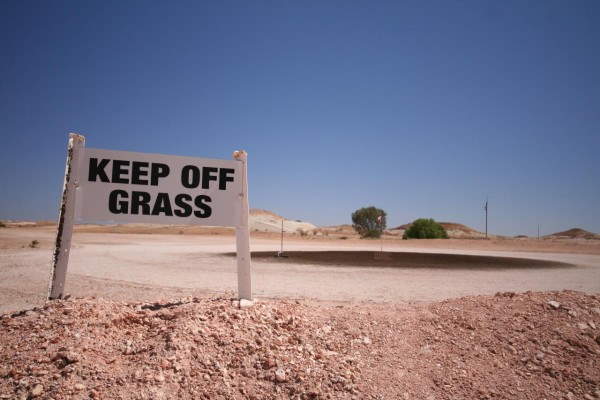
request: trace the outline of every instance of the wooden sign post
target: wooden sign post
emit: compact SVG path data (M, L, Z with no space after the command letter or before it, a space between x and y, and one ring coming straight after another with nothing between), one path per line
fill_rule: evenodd
M233 152L233 157L241 163L242 189L240 193L240 221L236 229L237 264L238 284L238 297L241 299L252 300L251 263L251 259L249 239L249 206L248 195L247 172L247 153L242 150Z
M232 226L236 228L238 298L252 301L251 266L248 219L249 215L247 171L247 153L242 150L233 153L234 160L210 159L85 148L85 137L70 133L67 159L48 297L53 300L63 297L74 222L89 221L173 224L187 224L213 226Z
M59 211L59 215L55 245L52 264L52 274L49 287L48 296L49 299L58 299L63 297L68 263L70 251L75 211L76 195L80 170L79 165L82 158L82 154L85 144L85 137L74 133L70 133L69 137L63 189Z

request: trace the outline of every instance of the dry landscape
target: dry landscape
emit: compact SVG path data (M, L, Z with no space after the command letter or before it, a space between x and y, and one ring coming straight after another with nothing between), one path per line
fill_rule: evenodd
M232 229L139 225L76 227L66 288L70 299L44 302L55 227L53 223L9 223L0 232L0 399L114 399L203 399L594 399L600 397L600 240L576 229L539 239L495 237L483 241L467 227L451 224L452 240L400 240L403 227L388 231L383 240L384 253L379 252L380 240L359 240L349 226L318 227L306 222L284 220L284 258L277 258L281 216L258 209L251 217L255 304L241 309L235 301L235 248Z

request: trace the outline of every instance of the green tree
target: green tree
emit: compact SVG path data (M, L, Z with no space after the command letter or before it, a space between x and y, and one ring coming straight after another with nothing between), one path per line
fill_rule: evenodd
M386 214L384 210L372 206L361 208L352 213L352 217L353 227L362 238L379 238L386 227Z
M446 230L438 223L432 219L421 218L414 221L411 225L405 232L402 239L433 239L438 238L447 239L448 237Z

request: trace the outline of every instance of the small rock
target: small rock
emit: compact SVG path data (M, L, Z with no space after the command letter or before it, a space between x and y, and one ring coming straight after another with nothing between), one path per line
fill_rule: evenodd
M163 374L161 373L158 374L154 376L154 380L157 382L164 382L165 378Z
M80 358L80 357L77 353L70 351L60 351L54 356L52 360L58 362L59 366L63 367L67 365L79 362Z
M595 400L594 396L593 396L589 394L584 394L584 398L587 400Z
M593 321L589 321L588 324L592 329L596 329L596 326L594 322Z
M331 326L327 325L326 325L321 328L322 332L326 334L330 333L332 329Z
M239 302L239 308L244 308L249 307L254 305L254 302L251 300L244 299L240 299Z
M83 384L79 383L78 383L74 385L74 389L78 390L76 391L81 391L85 389L85 386Z
M364 337L362 340L363 344L368 345L370 345L372 342L370 338L368 337Z
M556 301L555 301L551 300L553 301L548 301L547 304L548 304L555 309L561 308L560 307L560 303Z
M263 365L264 369L270 369L276 366L277 364L274 358L268 357L263 361Z
M580 322L580 323L577 324L577 327L582 330L584 330L588 328L588 324Z
M286 381L286 375L284 370L280 368L278 368L275 372L275 377L276 381L281 383Z
M574 310L570 310L569 309L568 314L573 317L577 317L578 315L578 313Z
M594 307L592 308L591 309L592 313L597 314L595 315L600 315L600 307Z
M31 389L30 394L31 397L35 397L39 396L43 393L44 389L42 385L41 384L37 384Z

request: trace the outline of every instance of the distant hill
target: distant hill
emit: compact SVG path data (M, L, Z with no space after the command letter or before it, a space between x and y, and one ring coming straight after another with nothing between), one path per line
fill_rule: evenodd
M567 238L572 239L600 239L600 235L590 232L580 228L573 228L568 230L551 234L544 236L544 238L555 239L563 239Z
M273 212L267 210L255 208L251 208L249 211L250 215L261 215L270 216L276 218L282 219L283 217Z
M314 224L297 220L289 220L271 211L260 209L250 209L249 226L252 231L269 232L280 232L282 220L283 220L283 230L287 233L302 233L300 232L308 233L313 231L318 228Z

